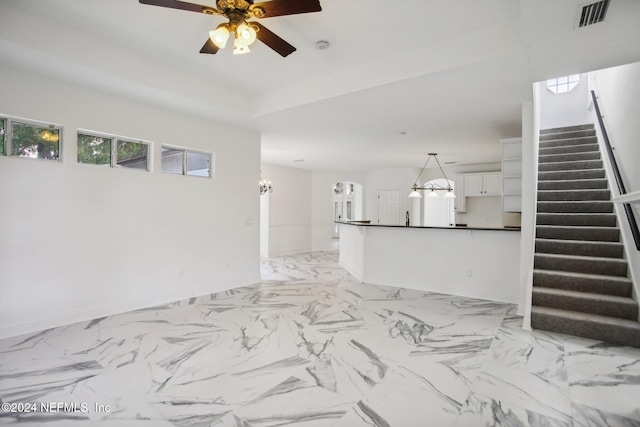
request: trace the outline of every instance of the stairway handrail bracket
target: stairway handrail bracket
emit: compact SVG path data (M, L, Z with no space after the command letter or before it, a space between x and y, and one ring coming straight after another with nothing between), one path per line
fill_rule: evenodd
M634 214L630 203L637 203L637 192L627 193L614 154L605 126L596 95L594 90L590 90L598 122L603 138L604 143L620 195L619 197L614 198L614 202L618 203L622 203L626 214L637 251L640 251L640 232L637 221Z

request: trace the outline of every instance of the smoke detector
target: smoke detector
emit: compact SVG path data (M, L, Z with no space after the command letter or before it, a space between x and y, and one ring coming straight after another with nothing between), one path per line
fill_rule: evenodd
M329 48L330 44L328 41L321 40L316 42L316 49L321 50L325 50Z

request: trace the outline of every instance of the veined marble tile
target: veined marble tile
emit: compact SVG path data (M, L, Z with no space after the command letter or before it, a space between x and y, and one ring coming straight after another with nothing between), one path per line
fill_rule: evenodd
M624 416L593 408L576 403L573 406L574 427L636 427L640 426L640 421L624 417Z
M462 405L424 378L420 377L405 369L390 371L383 381L375 387L369 396L352 407L349 412L334 426L338 427L365 426L422 426L426 425L441 426L454 426Z
M524 370L505 366L489 360L481 369L471 390L477 395L490 397L494 400L526 409L552 418L571 422L571 404L569 388L566 378L546 378L535 373L531 373Z
M593 408L603 412L616 414L626 418L636 420L640 426L640 359L631 358L622 355L584 349L574 349L566 354L565 361L572 400L580 405Z
M262 261L263 283L256 284L8 339L0 340L0 402L57 402L109 406L110 410L81 413L21 414L0 412L0 425L67 426L202 426L213 427L304 426L325 427L392 426L396 427L539 426L640 426L640 350L542 331L524 331L515 305L359 282L339 266L336 251L288 256Z
M528 426L561 427L573 427L574 425L570 418L564 417L561 419L556 418L536 412L534 408L524 408L515 404L471 393L461 411L460 416L456 422L455 427L524 427Z

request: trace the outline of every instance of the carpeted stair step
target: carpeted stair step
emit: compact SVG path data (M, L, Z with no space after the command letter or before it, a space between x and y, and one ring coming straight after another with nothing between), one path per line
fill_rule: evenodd
M588 129L586 130L574 130L570 131L560 132L549 134L544 134L540 135L539 140L542 141L546 141L559 139L578 138L591 137L595 136L595 129Z
M613 213L613 203L609 201L575 201L571 202L559 201L539 201L537 204L537 212L576 213Z
M532 305L572 311L614 317L631 320L636 320L638 316L638 305L632 298L599 294L595 294L559 289L539 287L534 287L532 295Z
M611 213L538 213L536 219L537 225L552 225L575 226L588 226L611 227L615 227L617 224L617 218L615 214Z
M576 272L588 274L596 274L623 277L627 277L627 263L625 259L567 255L563 254L558 254L536 253L534 256L534 268L543 270L560 271Z
M640 347L640 323L635 321L583 313L573 312L545 307L532 307L531 324L533 328L577 336L624 345Z
M599 190L587 189L589 190L539 190L537 196L538 201L584 201L599 200L608 201L612 198L609 189Z
M533 285L539 287L552 288L591 293L598 294L604 294L623 297L632 297L632 282L628 278L622 277L597 275L572 272L554 271L534 269L533 274Z
M588 169L586 170L556 171L546 171L538 172L538 181L561 180L570 180L593 179L605 179L605 169Z
M585 256L612 258L623 258L623 247L622 243L616 242L603 242L571 240L547 239L536 239L535 244L535 249L536 253L546 253Z
M594 124L584 124L582 125L576 125L572 126L555 128L551 128L540 130L540 135L544 135L561 133L566 132L582 130L594 130Z
M562 138L545 140L539 142L539 149L545 149L557 147L580 146L597 143L597 139L596 135L591 137L571 138Z
M549 239L574 240L593 241L599 241L620 242L620 233L618 228L606 227L596 227L574 226L565 227L563 226L541 225L536 227L536 238Z
M583 153L588 152L599 152L599 145L596 143L586 143L582 144L578 144L565 146L560 146L544 148L539 148L539 155L543 156L555 154Z
M571 153L539 155L539 163L551 163L570 162L575 161L598 160L601 158L599 150L593 152Z
M538 168L538 172L561 171L577 170L592 169L599 169L603 168L603 160L583 160L581 161L571 161L561 162L543 163L539 163Z
M606 179L578 179L576 180L558 180L538 181L538 190L565 190L588 189L608 189L608 184Z

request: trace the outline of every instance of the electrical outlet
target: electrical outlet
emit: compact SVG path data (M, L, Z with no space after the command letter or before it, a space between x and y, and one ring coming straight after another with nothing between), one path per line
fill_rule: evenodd
M179 279L183 279L184 277L184 268L179 268L177 272L177 275Z
M472 275L472 269L470 268L466 268L465 273L466 277L471 277Z

